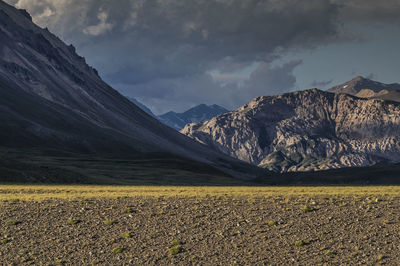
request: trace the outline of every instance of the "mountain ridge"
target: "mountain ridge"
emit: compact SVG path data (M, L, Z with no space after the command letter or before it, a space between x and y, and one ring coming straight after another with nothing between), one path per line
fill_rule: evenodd
M398 132L400 131L400 104L376 99L362 99L346 94L326 92L316 89L305 90L273 96L260 96L237 110L202 123L193 123L186 126L181 132L195 139L200 142L211 146L232 156L276 172L286 172L324 170L337 168L372 165L377 163L396 162L400 160L400 149Z
M353 79L340 85L328 89L329 92L338 93L344 93L359 97L360 98L372 98L377 99L390 100L400 102L400 84L397 83L387 84L375 81L365 78L361 76L358 76Z
M201 122L212 118L219 115L229 112L227 109L218 105L214 104L212 105L200 104L194 107L193 107L182 113L178 113L171 111L159 116L158 117L160 121L169 126L177 130L181 130L186 124L194 122Z

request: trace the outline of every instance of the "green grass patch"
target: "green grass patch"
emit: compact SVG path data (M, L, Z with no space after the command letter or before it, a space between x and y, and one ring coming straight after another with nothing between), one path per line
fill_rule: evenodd
M8 226L12 226L16 225L20 223L18 220L16 220L12 219L14 220L9 220L5 222L5 225Z
M112 250L112 251L114 254L118 254L123 252L125 249L122 247L117 247Z
M130 233L124 233L123 235L122 233L122 238L131 238L132 236L132 234Z
M70 219L70 221L69 219L67 223L70 225L75 225L81 222L80 220Z
M115 223L115 221L113 220L108 220L104 221L104 224L108 226L114 225Z
M183 250L179 245L177 246L175 246L169 249L168 251L170 255L176 255L182 252Z
M315 211L316 209L312 207L306 206L305 205L302 209L304 213L305 212L306 213Z

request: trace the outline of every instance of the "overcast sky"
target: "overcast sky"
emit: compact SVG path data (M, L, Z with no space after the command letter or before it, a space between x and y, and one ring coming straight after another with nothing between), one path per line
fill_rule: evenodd
M400 81L400 1L394 0L189 0L5 0L16 7L27 9L40 27L47 27L67 43L75 45L79 54L86 57L88 63L98 69L103 79L125 95L137 98L158 114L171 110L181 111L200 103L219 104L229 109L234 109L256 97L315 87L326 89L360 75L389 83Z

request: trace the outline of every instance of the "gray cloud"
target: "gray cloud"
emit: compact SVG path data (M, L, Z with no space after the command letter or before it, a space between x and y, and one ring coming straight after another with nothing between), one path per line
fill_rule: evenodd
M396 24L400 23L400 18L399 14L400 10L400 2L397 0L383 0L379 1L373 0L334 0L335 3L341 6L341 16L345 22L357 22L355 23L363 22L367 23L388 24Z
M376 78L376 75L373 73L371 73L367 75L366 78L368 79L372 79Z
M245 82L244 87L245 91L249 94L250 97L255 97L263 95L272 95L288 91L294 87L296 82L296 78L293 73L293 70L303 62L301 60L297 60L286 63L282 66L278 67L272 67L268 64L264 63L260 64L258 68L251 74L249 80Z
M215 103L226 107L232 110L260 95L272 95L290 90L295 87L296 79L292 71L303 62L297 60L278 66L273 67L269 64L261 63L246 79L242 78L239 85L236 81L238 80L228 78L221 81L209 73L185 77L169 79L155 79L147 83L137 84L118 84L116 85L123 94L128 94L134 91L142 92L137 98L151 108L154 112L158 114L166 112L170 110L170 106L174 106L176 111L183 111L199 103L203 103L210 104Z
M323 88L331 84L332 84L333 80L334 79L329 79L331 80L322 81L318 81L314 80L311 84L312 87L319 88Z
M271 67L271 63L289 51L309 49L333 42L342 41L342 24L352 21L367 20L397 21L397 13L388 7L398 6L397 1L388 1L392 5L378 4L385 1L359 0L246 0L194 0L189 2L185 0L120 0L116 1L100 0L8 0L9 3L28 10L39 25L47 27L67 42L75 44L82 55L97 68L105 79L125 94L139 98L160 111L171 108L178 109L201 102L209 103L216 102L231 108L242 104L251 97L288 91L294 87L296 79L292 72L300 62L290 62L280 67ZM235 73L255 63L259 63L259 67L245 79ZM218 77L210 75L210 71L217 71L222 74ZM372 16L375 13L379 14L377 18Z

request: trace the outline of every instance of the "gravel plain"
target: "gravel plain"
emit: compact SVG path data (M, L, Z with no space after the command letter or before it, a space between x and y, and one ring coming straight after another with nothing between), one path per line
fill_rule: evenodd
M220 196L216 197L139 197L112 199L54 200L39 202L6 201L0 203L0 265L130 265L336 265L379 264L400 265L400 197L335 196L261 197Z

